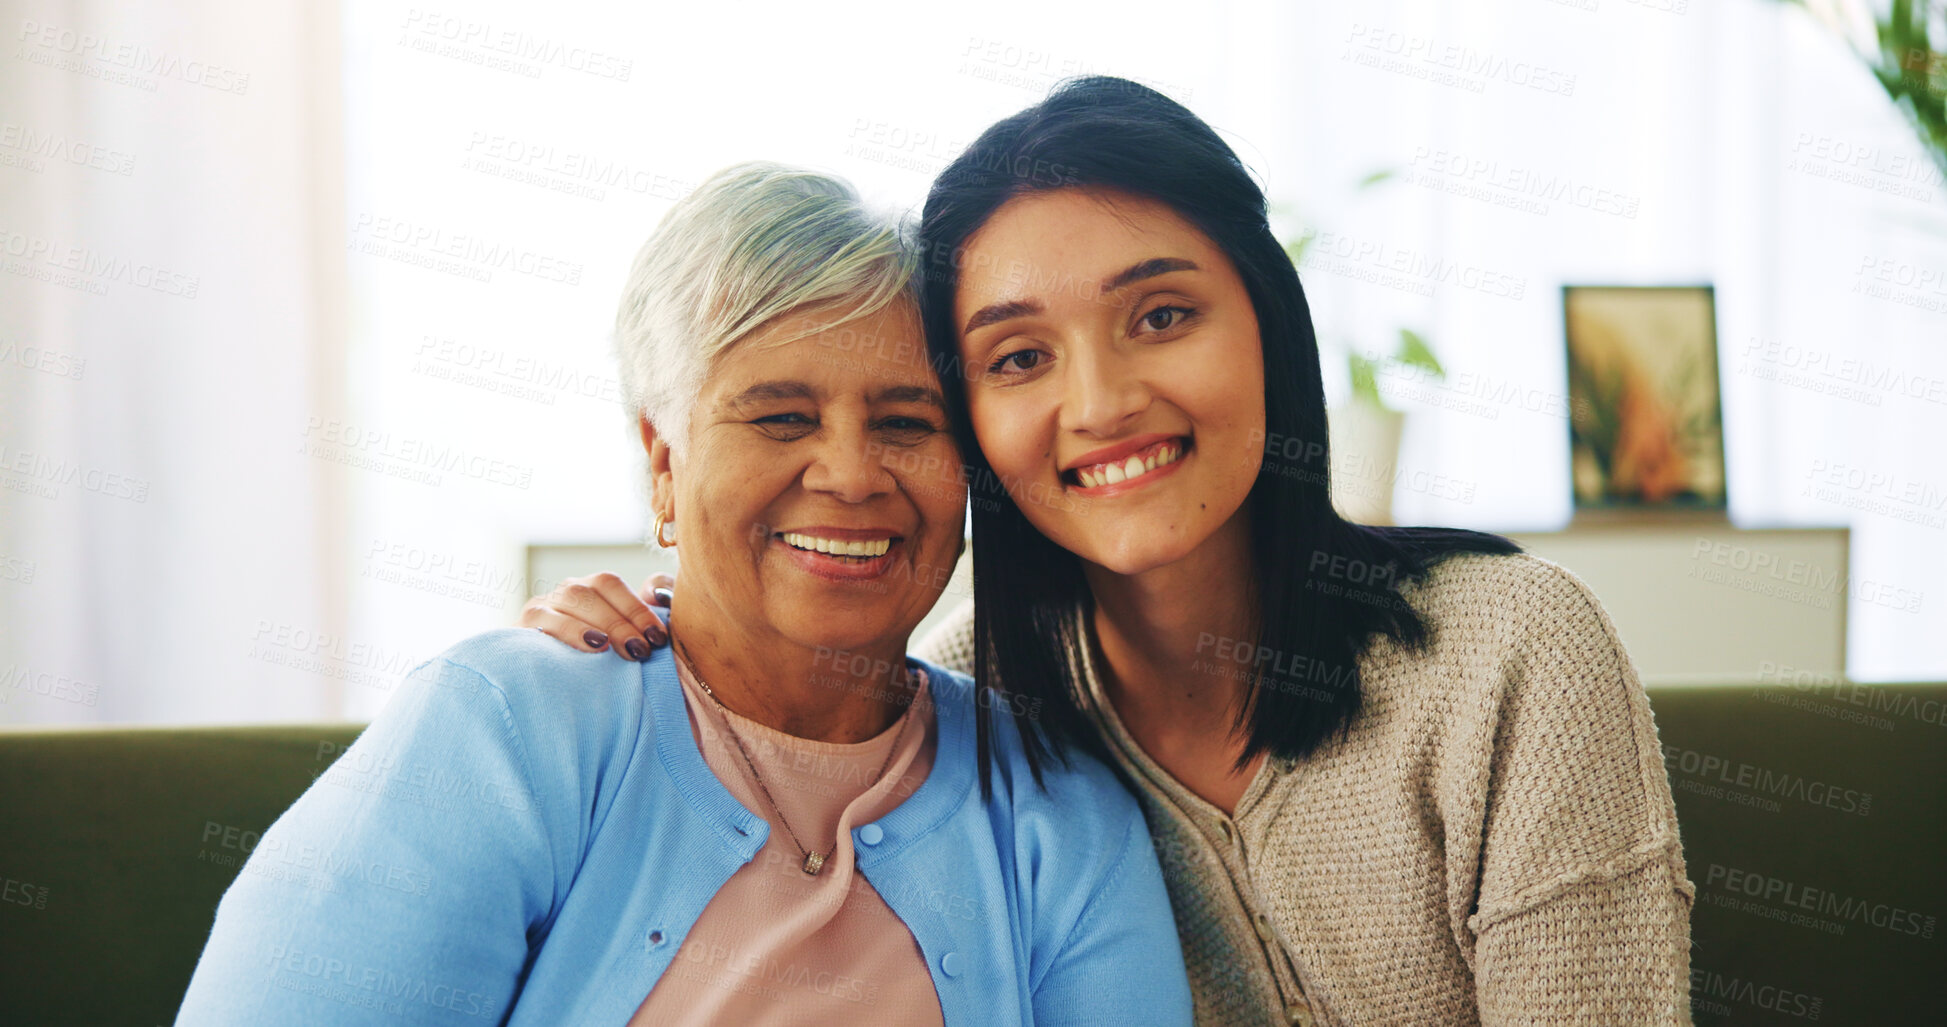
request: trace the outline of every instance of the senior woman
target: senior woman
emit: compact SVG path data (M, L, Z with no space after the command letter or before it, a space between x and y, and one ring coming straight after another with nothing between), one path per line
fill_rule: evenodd
M517 1024L1189 1022L1189 990L1164 886L1138 807L1103 765L1083 759L1033 775L1012 718L979 708L969 679L904 656L909 634L934 603L961 544L966 489L914 305L914 259L897 226L865 214L848 185L814 173L755 163L720 172L670 211L636 259L618 318L618 347L647 458L657 541L681 547L685 585L669 616L673 644L637 664L571 651L532 630L477 635L416 669L360 740L271 827L223 901L178 1020L182 1023L500 1022ZM984 715L1000 744L984 781L978 779L975 719Z

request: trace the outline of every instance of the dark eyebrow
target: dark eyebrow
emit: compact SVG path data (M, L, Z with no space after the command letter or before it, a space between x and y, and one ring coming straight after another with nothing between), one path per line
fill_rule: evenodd
M1144 260L1132 265L1102 282L1099 292L1105 296L1117 290L1143 280L1178 271L1194 271L1202 269L1194 262L1185 258L1159 257ZM962 330L963 335L1013 318L1043 313L1045 309L1039 301L1029 299L1002 301L980 308L968 320Z
M909 385L889 387L870 396L872 402L899 403L920 403L932 405L944 411L945 407L944 396L938 389L926 386Z
M980 308L968 320L962 330L963 334L969 334L978 329L1014 318L1042 313L1045 309L1039 302L1027 300L1010 300L996 303Z
M1142 280L1173 272L1189 270L1200 270L1199 266L1191 260L1180 258L1152 258L1134 264L1103 282L1100 288L1101 294L1105 295Z
M807 384L799 381L779 380L758 383L749 387L728 400L729 405L739 407L754 403L790 399L816 399L815 391Z

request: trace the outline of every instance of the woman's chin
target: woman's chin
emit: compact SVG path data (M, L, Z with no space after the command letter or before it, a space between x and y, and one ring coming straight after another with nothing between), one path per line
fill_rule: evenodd
M859 611L825 606L793 611L775 620L781 634L802 646L823 653L882 652L892 648L904 653L921 616Z
M1153 532L1136 531L1117 537L1088 539L1081 545L1067 546L1085 561L1111 573L1121 576L1133 576L1167 566L1185 558L1193 548L1182 539L1162 538Z

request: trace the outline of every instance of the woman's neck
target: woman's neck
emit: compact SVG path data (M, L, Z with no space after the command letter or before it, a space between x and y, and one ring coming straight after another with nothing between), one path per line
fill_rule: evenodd
M751 627L745 618L729 616L693 586L678 592L672 603L670 619L672 642L695 676L731 711L789 735L819 741L846 744L872 739L893 725L911 702L917 689L903 662L907 639L887 639L842 649L802 645L765 626Z
M1227 777L1217 769L1241 754L1244 740L1232 732L1238 710L1246 699L1250 662L1237 663L1237 654L1255 652L1258 634L1250 554L1250 524L1247 506L1183 560L1127 576L1085 562L1085 575L1095 598L1094 629L1104 658L1103 685L1120 718L1146 752L1201 795L1194 778Z

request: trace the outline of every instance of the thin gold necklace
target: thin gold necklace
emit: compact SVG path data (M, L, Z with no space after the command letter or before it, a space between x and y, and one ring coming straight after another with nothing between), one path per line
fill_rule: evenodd
M694 661L688 657L686 647L679 641L675 641L675 646L700 687L725 716L724 724L751 774L752 779L803 856L801 868L807 875L816 876L835 852L838 844L835 839L832 847L823 854L808 850L795 834L781 808L765 785L736 729L730 719L731 713L709 685L696 671ZM883 779L899 749L911 717L912 709L909 705L884 763L867 787L869 789Z

